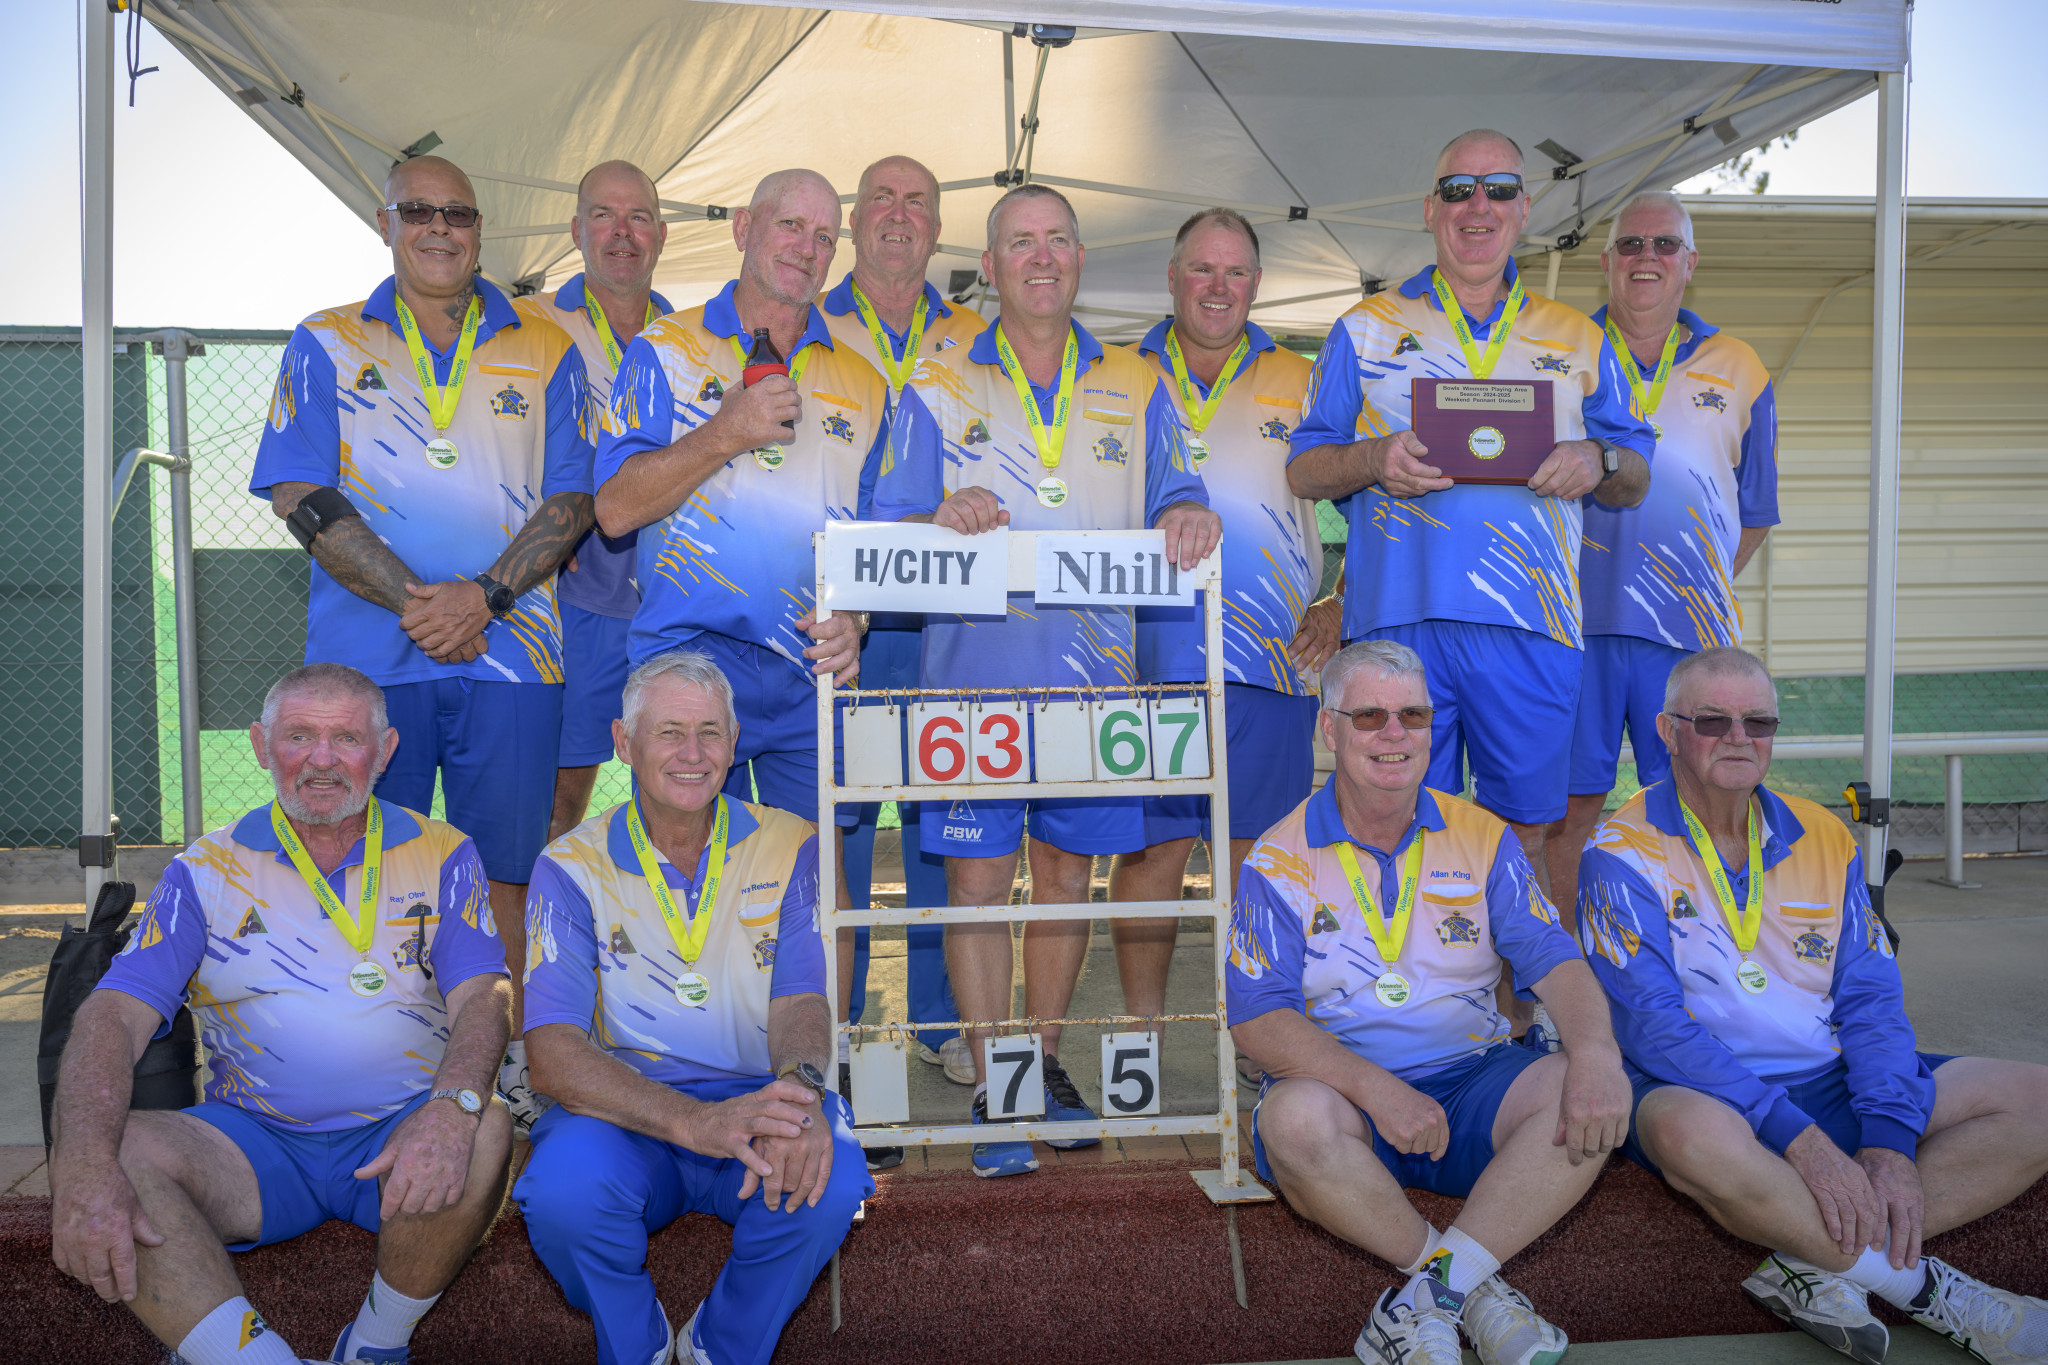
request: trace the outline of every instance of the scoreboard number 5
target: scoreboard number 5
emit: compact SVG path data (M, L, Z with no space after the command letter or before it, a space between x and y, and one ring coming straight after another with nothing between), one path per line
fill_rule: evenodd
M1160 1111L1159 1062L1158 1034L1150 1032L1108 1033L1101 1036L1103 1099L1102 1112L1107 1116L1157 1115Z

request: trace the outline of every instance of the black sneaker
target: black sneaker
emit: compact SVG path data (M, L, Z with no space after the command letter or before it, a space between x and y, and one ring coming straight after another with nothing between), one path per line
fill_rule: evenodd
M886 1170L902 1164L905 1158L904 1148L900 1146L888 1147L867 1147L863 1149L867 1169L871 1172ZM850 1080L850 1064L841 1062L838 1068L838 1090L851 1109Z
M1043 1059L1046 1121L1081 1121L1096 1119L1096 1113L1086 1105L1074 1084L1054 1054L1047 1053ZM1047 1139L1048 1145L1057 1149L1070 1150L1099 1145L1099 1137Z

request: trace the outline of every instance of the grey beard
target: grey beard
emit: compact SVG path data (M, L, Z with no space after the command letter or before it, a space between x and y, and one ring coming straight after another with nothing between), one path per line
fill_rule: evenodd
M352 789L344 805L331 813L315 814L295 791L287 792L281 784L275 784L276 799L288 817L302 824L316 827L341 823L360 814L366 809L370 795L369 788Z

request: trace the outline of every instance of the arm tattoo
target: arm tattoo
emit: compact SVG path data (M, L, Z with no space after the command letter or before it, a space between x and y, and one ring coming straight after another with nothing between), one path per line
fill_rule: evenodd
M558 493L544 500L489 571L490 576L522 595L553 575L595 523L595 500L589 493Z
M406 583L424 583L361 518L350 518L329 526L314 542L313 557L338 583L362 598L403 616L415 601L406 590ZM280 517L288 516L315 486L307 483L281 483L273 489L273 508Z

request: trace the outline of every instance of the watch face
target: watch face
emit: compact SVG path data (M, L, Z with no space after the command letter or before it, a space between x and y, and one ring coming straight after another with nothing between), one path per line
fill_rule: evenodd
M458 1092L456 1097L458 1103L467 1113L474 1114L481 1112L483 1106L481 1098L475 1091L466 1088Z
M814 1089L823 1091L824 1085L824 1078L815 1065L808 1062L798 1063L793 1073L800 1082Z

